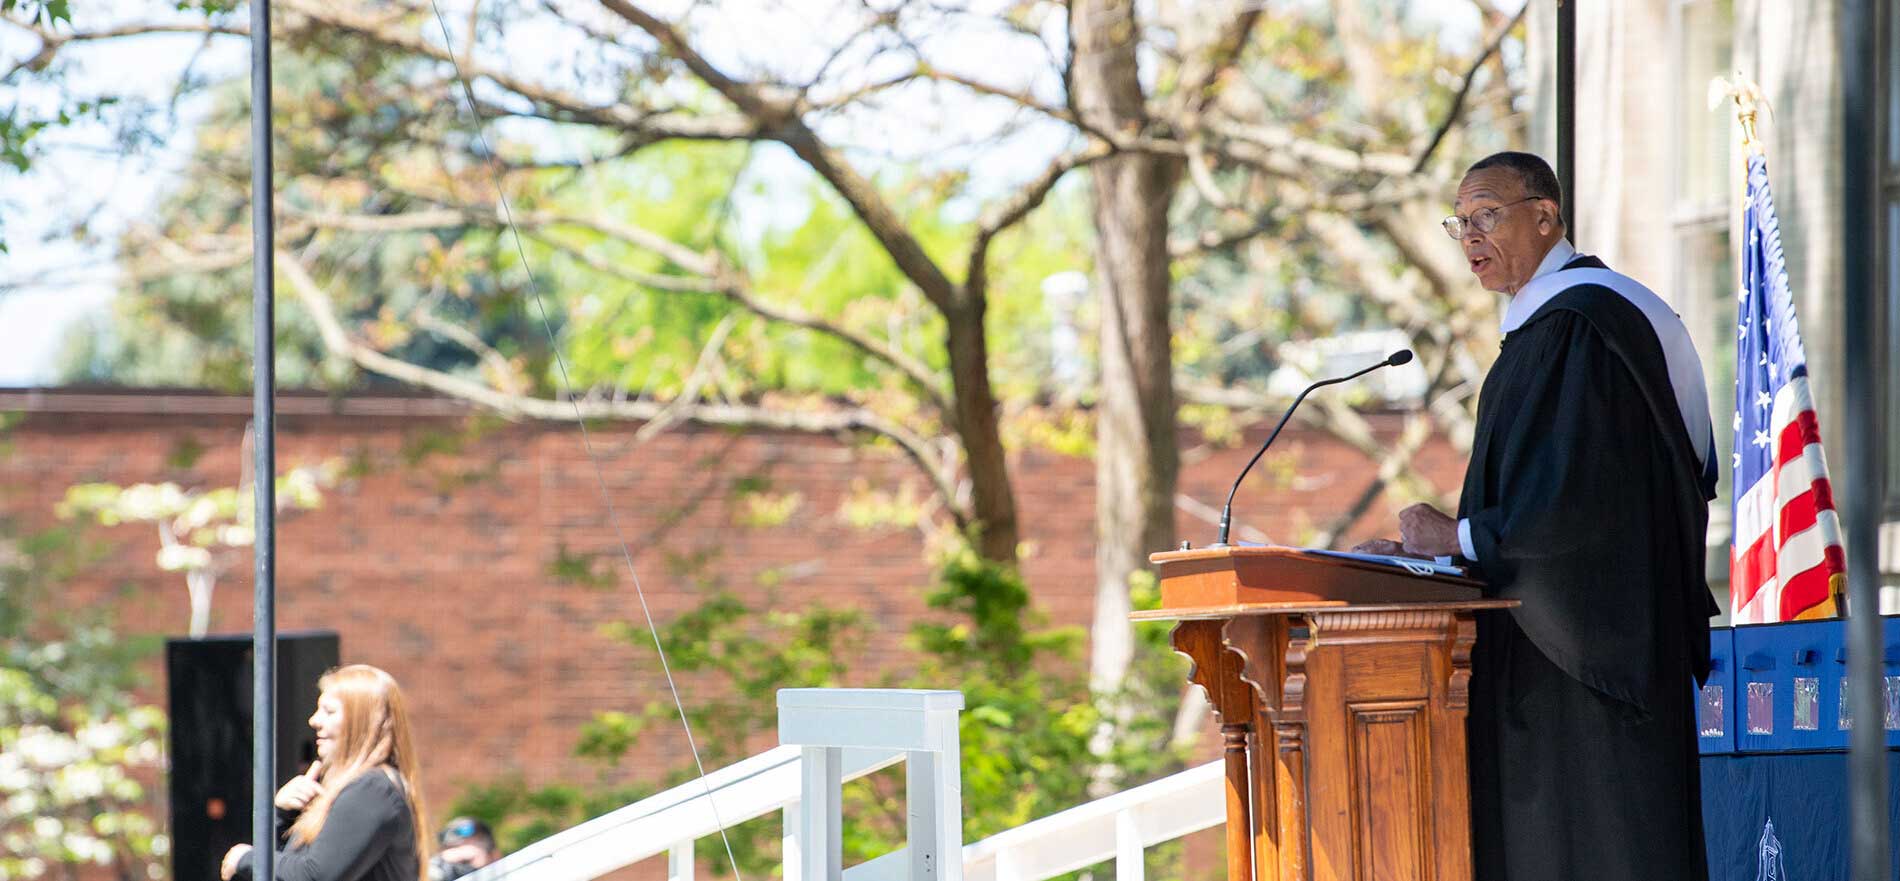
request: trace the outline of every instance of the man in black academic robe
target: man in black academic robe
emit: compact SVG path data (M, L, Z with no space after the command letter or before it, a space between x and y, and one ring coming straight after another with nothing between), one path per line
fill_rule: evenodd
M1707 878L1691 685L1708 674L1708 617L1717 612L1702 572L1708 505L1714 486L1713 442L1699 364L1680 321L1646 288L1571 250L1563 235L1557 183L1547 164L1530 154L1509 153L1482 160L1465 175L1448 228L1486 289L1512 294L1501 352L1481 390L1472 453L1456 520L1424 504L1400 514L1404 553L1465 558L1496 596L1522 601L1514 610L1479 615L1467 733L1476 881L1702 881ZM1393 542L1370 542L1363 549L1390 553Z

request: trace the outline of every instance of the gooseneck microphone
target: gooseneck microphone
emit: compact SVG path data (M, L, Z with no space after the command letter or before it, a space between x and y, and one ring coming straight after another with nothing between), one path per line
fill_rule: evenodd
M1351 380L1383 367L1403 365L1413 360L1413 351L1406 349L1395 352L1383 361L1345 376L1319 381L1310 385L1297 396L1268 437L1237 477L1222 509L1219 524L1219 535L1214 547L1223 547L1227 545L1230 532L1232 506L1234 497L1244 478L1269 448L1293 413L1308 394L1321 387Z

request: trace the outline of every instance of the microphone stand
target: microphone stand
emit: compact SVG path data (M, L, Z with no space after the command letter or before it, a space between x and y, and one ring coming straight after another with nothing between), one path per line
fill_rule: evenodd
M1273 443L1293 413L1308 394L1321 387L1350 381L1380 368L1405 364L1412 360L1413 353L1408 349L1396 352L1383 361L1367 367L1349 375L1314 382L1302 391L1285 412L1269 436L1236 478L1221 512L1218 538L1213 547L1227 547L1230 532L1232 504L1237 491L1245 477Z

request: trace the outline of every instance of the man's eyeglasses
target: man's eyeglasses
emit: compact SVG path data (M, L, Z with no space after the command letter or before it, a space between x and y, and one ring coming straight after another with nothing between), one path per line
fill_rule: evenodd
M1461 240L1473 229L1482 234L1488 234L1495 230L1501 218L1503 210L1514 205L1543 198L1539 196L1531 196L1493 208L1485 208L1475 211L1469 215L1451 215L1444 218L1441 224L1447 235L1454 239Z

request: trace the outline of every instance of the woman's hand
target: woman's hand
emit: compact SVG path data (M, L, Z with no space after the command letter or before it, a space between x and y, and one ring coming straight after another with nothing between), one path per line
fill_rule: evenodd
M303 774L292 778L277 791L273 802L276 807L288 811L301 811L322 792L322 786L317 780L322 765L320 761L311 765L310 769Z
M224 857L221 865L220 874L222 881L231 881L237 870L241 858L253 849L251 844L237 844L232 847Z

